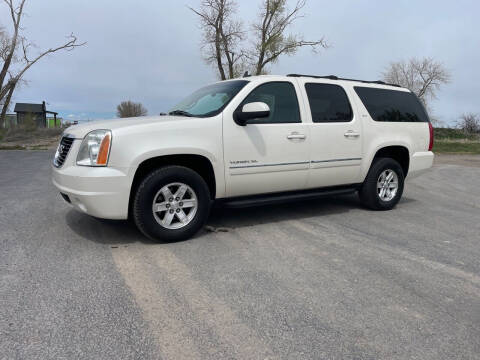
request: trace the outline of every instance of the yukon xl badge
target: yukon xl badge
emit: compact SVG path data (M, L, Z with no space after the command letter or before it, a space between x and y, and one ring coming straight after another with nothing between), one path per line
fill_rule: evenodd
M232 161L231 159L230 164L232 165L249 164L258 163L258 161L256 160L240 160Z

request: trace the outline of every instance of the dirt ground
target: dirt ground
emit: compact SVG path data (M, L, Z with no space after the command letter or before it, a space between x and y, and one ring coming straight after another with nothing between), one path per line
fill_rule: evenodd
M54 150L58 147L59 138L55 138L49 139L42 139L25 144L25 142L21 141L6 141L0 143L0 150Z

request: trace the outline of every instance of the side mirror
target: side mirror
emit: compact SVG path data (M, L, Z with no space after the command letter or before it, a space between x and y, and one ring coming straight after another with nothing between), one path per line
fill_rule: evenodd
M239 110L234 113L234 119L237 124L241 126L245 126L249 120L259 118L264 118L270 116L270 110L269 106L265 103L261 102L253 102L245 104L242 108L241 111Z

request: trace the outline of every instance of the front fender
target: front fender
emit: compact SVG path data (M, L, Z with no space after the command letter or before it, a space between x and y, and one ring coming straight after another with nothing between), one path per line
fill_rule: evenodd
M223 196L225 191L222 132L222 119L221 115L211 118L186 120L167 125L163 123L134 126L113 131L111 153L108 165L129 168L129 177L132 183L136 171L141 163L152 158L170 155L199 155L208 159L212 165L215 177L217 196Z

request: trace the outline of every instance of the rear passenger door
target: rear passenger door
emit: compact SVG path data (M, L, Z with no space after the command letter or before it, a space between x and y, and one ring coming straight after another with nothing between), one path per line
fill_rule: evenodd
M354 103L350 101L348 93L352 91L351 87L341 85L337 82L333 83L323 82L307 79L300 79L301 87L304 92L305 106L309 112L310 117L311 152L310 157L311 161L307 187L312 188L356 183L360 181L360 170L362 159L362 131L361 120L354 110Z

